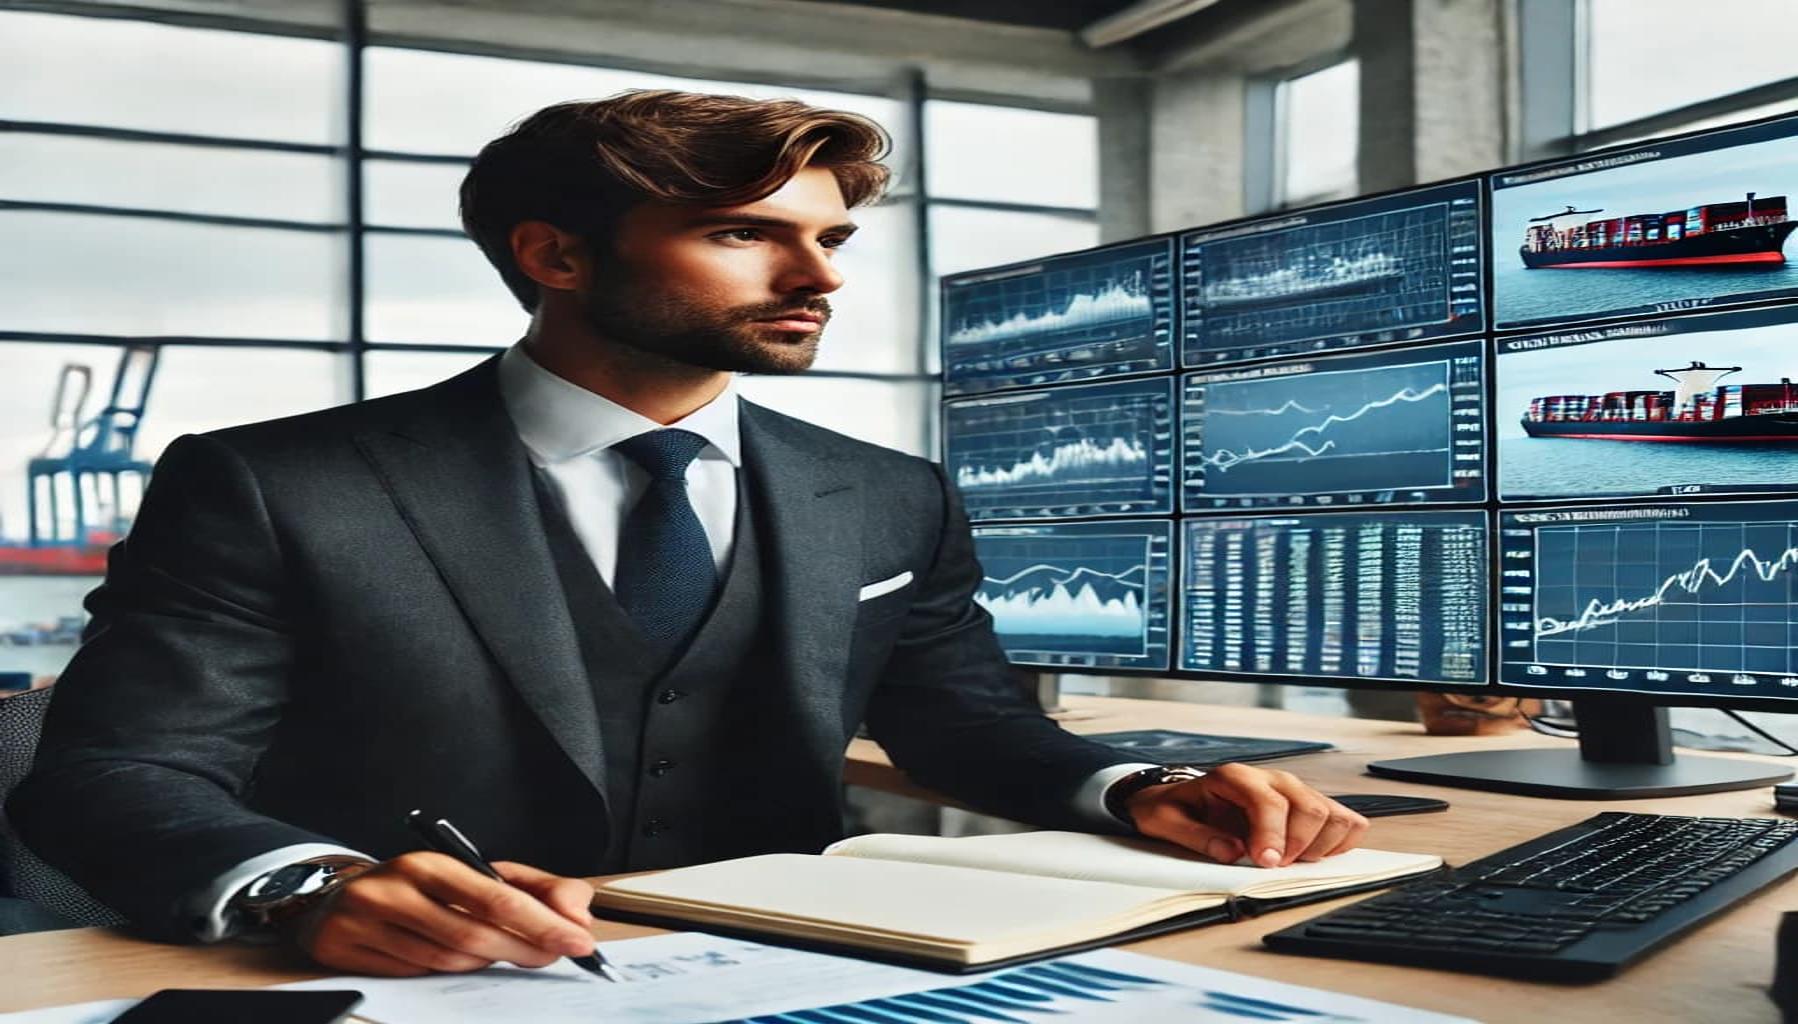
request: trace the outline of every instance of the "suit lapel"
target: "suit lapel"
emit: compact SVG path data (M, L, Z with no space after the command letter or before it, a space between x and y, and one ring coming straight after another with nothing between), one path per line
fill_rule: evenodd
M391 430L371 430L357 437L358 446L377 471L403 516L478 635L543 725L599 793L604 794L603 761L598 715L558 576L545 538L526 454L498 393L497 357L432 389L419 414Z
M861 525L855 498L856 479L851 462L821 456L792 435L781 418L747 402L742 405L743 467L756 502L768 573L763 582L771 603L765 621L773 623L779 667L778 684L789 688L785 696L801 711L803 731L815 754L829 760L841 758L841 709L861 565Z

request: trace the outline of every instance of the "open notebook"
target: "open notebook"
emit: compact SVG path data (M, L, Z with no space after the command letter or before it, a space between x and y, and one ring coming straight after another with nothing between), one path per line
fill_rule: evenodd
M1376 887L1438 868L1437 856L1358 849L1323 861L1273 869L1218 864L1159 841L1047 831L1007 835L951 838L879 834L834 843L823 855L775 854L736 859L613 880L598 886L594 910L605 917L752 937L790 945L948 971L983 970Z

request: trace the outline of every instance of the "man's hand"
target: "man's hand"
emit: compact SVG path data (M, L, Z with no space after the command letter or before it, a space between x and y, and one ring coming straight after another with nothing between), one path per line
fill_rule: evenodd
M1128 798L1126 809L1141 834L1173 842L1226 864L1244 857L1246 848L1251 862L1264 867L1286 866L1298 860L1315 861L1354 848L1369 826L1366 818L1309 787L1287 771L1261 769L1233 763L1215 768L1199 779L1148 787Z
M338 887L305 913L294 935L299 946L320 964L348 972L381 976L415 976L438 972L471 972L504 960L522 967L543 967L564 956L590 955L595 949L589 905L594 892L588 884L517 863L497 862L493 865L509 884L493 880L441 853L416 851L379 864Z

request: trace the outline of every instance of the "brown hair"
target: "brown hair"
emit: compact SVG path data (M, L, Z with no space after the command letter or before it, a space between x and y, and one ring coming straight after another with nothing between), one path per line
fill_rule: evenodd
M516 266L510 249L510 232L520 221L541 220L578 235L598 248L627 208L645 201L722 207L753 202L775 192L806 165L831 169L850 208L877 199L888 181L888 169L877 161L889 150L889 137L878 124L860 115L814 107L795 100L754 100L743 97L662 90L634 90L601 100L560 103L534 113L479 151L462 183L459 202L463 226L527 311L535 311L538 285Z

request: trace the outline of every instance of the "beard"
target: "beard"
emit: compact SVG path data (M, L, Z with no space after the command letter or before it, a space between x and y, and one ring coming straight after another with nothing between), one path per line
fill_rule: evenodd
M703 297L656 292L617 278L600 283L582 297L582 312L587 325L601 337L649 354L686 365L721 371L779 375L799 374L812 367L831 310L827 299L817 295L797 295L781 302L747 305L730 305ZM799 332L781 329L760 320L803 309L824 319L816 332Z

